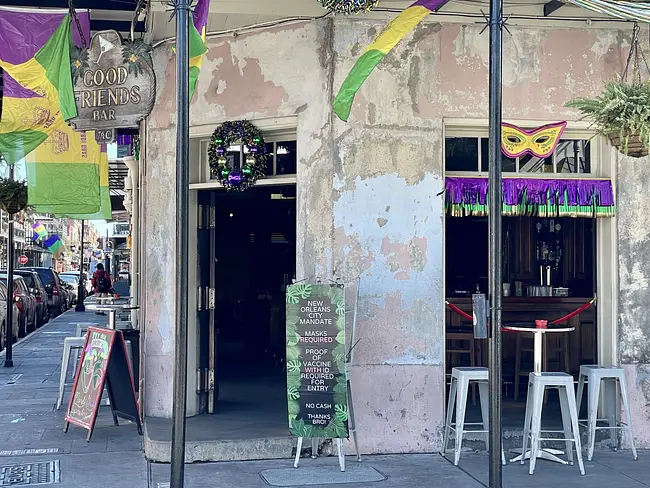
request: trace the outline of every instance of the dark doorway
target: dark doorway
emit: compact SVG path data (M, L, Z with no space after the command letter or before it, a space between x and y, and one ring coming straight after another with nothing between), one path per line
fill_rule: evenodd
M215 387L213 410L216 414L245 416L249 419L260 418L268 425L270 420L286 434L286 385L284 365L285 335L285 289L295 276L296 236L296 213L295 186L260 186L241 192L210 191L202 193L199 198L200 204L207 206L205 231L199 233L199 275L203 284L213 289L212 296L208 290L206 303L213 302L201 314L201 360L207 369L214 369ZM215 332L211 341L209 329L212 322Z

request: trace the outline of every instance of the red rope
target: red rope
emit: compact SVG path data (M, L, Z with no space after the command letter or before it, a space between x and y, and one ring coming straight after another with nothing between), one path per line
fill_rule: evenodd
M453 311L457 313L467 319L473 321L473 317L462 310L453 304L447 301L446 300L446 305Z
M561 318L551 322L554 325L562 323L579 314L588 308L595 302L595 298L594 298L576 310L572 312Z
M596 299L594 298L574 311L554 321L550 322L552 325L556 325L565 322L570 319L579 314L588 308L594 303ZM457 313L468 320L473 321L473 317L462 310L450 302L446 301L446 305L453 311ZM507 330L502 329L503 332L512 332Z

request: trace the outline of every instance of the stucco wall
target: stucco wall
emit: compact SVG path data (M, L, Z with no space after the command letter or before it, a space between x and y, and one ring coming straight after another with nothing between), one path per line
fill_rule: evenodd
M439 447L444 397L444 371L443 212L441 191L443 187L442 133L444 117L487 117L488 33L480 34L482 26L432 23L420 26L384 60L359 93L348 124L332 119L330 104L334 91L383 23L358 19L337 18L270 29L262 32L211 40L191 110L192 124L214 124L233 119L256 119L298 115L298 279L336 276L348 280L361 276L361 296L357 335L359 339L352 374L358 426L363 452L400 452L429 451ZM591 29L546 29L511 26L504 40L504 118L548 121L577 118L575 113L562 107L571 97L598 93L604 81L621 71L625 61L628 32ZM168 236L174 234L174 119L174 58L168 45L154 50L160 92L148 126L148 185L146 193L148 272L156 279L148 279L146 335L146 414L170 417L173 337L173 306L160 299L173 288L173 242Z

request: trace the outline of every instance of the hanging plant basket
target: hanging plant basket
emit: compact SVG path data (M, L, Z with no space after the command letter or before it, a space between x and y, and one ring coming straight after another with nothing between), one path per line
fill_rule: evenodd
M617 133L611 133L608 137L612 145L620 152L630 157L639 158L646 157L649 153L649 149L647 145L645 145L638 133L631 136L627 136L627 141L625 136L621 137L621 135Z
M10 214L15 214L20 212L27 208L28 195L27 186L24 182L12 180L7 178L0 178L0 208Z
M641 74L641 68L650 74L650 68L642 51L639 38L640 28L636 23L632 35L631 46L625 69L620 80L608 83L603 91L597 98L579 98L569 102L564 106L578 109L586 118L591 120L596 132L608 138L613 146L620 152L626 156L638 158L648 156L650 147L650 80L643 81ZM632 81L627 81L630 73Z

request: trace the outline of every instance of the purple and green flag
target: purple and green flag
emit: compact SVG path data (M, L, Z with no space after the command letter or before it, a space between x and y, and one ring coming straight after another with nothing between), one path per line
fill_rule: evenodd
M449 0L417 0L393 20L366 50L358 60L343 83L333 105L334 112L342 121L348 121L355 95L375 68L392 49L412 30L430 14L436 11L446 4Z
M32 226L34 233L32 239L35 241L41 238L47 237L48 233L44 225L39 221L38 221Z
M190 25L190 45L189 49L190 63L190 91L189 100L191 101L193 97L202 64L204 54L207 53L206 34L210 0L199 0L193 13L193 21Z
M67 10L58 10L16 9L0 7L0 68L4 69L3 108L0 123L0 150L8 164L14 164L36 148L69 119L77 115L70 69L70 49L76 32L72 32L70 16ZM85 11L78 14L83 29L89 34L89 13Z
M63 243L57 234L54 234L47 239L43 242L44 246L56 257L63 252Z

